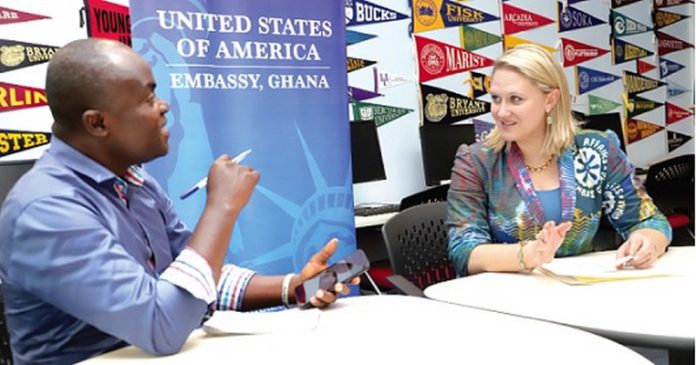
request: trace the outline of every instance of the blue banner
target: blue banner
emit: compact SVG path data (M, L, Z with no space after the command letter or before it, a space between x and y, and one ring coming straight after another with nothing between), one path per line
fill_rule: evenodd
M575 94L580 95L620 79L622 77L608 73L580 66L576 66L575 72L577 89Z
M334 236L341 241L336 257L343 257L355 248L355 240L347 99L345 5L343 0L251 1L152 0L131 2L133 46L152 66L159 96L170 104L167 126L171 133L169 155L146 165L147 170L156 177L172 198L176 209L189 227L194 227L206 202L205 191L180 201L179 195L207 174L210 165L221 153L233 156L249 148L254 151L242 162L260 171L261 179L251 200L238 218L226 260L268 274L298 272L310 257Z

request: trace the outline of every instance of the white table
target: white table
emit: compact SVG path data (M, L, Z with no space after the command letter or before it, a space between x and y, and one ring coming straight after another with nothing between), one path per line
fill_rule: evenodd
M498 273L483 273L436 284L425 289L426 297L446 302L573 326L631 345L656 347L682 351L693 351L696 331L696 302L694 298L696 279L694 268L696 264L696 249L692 247L673 247L655 264L655 269L669 272L672 276L665 277L600 283L583 286L573 286L565 284L536 272L530 274ZM615 251L588 254L592 257L609 259L615 256ZM583 256L556 260L575 260L588 256Z
M599 336L568 327L449 304L422 298L392 295L388 296L366 296L341 299L330 308L320 313L318 323L314 329L295 333L225 336L221 337L207 336L201 331L194 332L180 352L174 356L150 357L132 346L88 360L85 364L211 364L224 363L247 364L308 364L312 363L343 364L370 363L407 364L464 363L473 364L651 364L648 360L628 348Z
M380 226L384 224L388 220L392 217L398 213L397 212L387 213L369 216L355 216L355 228L361 228L375 226Z

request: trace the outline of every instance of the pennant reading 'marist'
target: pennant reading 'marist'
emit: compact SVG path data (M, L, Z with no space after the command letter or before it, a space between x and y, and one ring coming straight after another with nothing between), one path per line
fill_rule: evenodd
M478 29L471 26L466 25L462 25L460 28L460 37L461 47L470 51L474 51L478 49L483 48L501 41L501 37Z
M14 23L18 23L44 19L50 19L50 17L42 15L34 14L21 11L0 6L0 25Z
M376 92L380 92L380 90L398 86L412 81L412 80L399 75L394 74L389 72L380 70L377 67L373 68L374 90Z
M382 6L370 2L365 0L345 0L345 5L346 25L350 26L370 24L394 21L409 18L405 15Z
M655 101L647 99L636 95L627 95L625 94L621 96L625 99L624 100L627 118L632 118L638 115L651 111L660 107L664 104Z
M681 107L675 104L669 102L665 102L665 114L666 112L665 118L667 125L672 124L684 119L689 117L694 114L688 110Z
M618 38L611 38L611 44L612 64L614 65L622 63L652 55L653 52L622 40Z
M595 17L587 13L570 6L564 7L562 1L557 1L557 10L559 22L558 23L558 32L562 32L584 28L590 27L602 24L606 24L606 22Z
M375 61L369 60L351 57L347 57L347 72L351 72L360 69L373 65L377 62Z
M599 48L567 38L561 37L563 56L563 63L564 67L573 66L601 56L609 52L608 50Z
M353 110L354 121L364 121L373 120L378 127L393 121L413 111L412 109L403 108L377 104L369 103L359 101L350 102Z
M674 24L682 20L689 18L689 16L671 12L660 10L658 10L653 13L653 20L656 29L660 29L667 26Z
M470 74L469 85L470 83L470 97L476 99L490 92L490 76L482 73L471 71Z
M453 46L445 43L414 35L414 39L416 44L419 82L424 82L450 75L493 65L494 61L491 59L471 52L462 48Z
M475 142L481 142L485 140L490 132L495 126L495 124L475 118L472 120L474 125L475 135Z
M503 26L504 32L502 33L509 35L554 23L554 20L545 17L514 6L504 2L502 6Z
M649 63L643 60L637 59L636 61L637 65L636 67L638 71L639 74L643 74L648 72L656 68L656 66Z
M672 131L667 131L668 152L670 153L683 145L691 139L692 137L676 132Z
M691 48L694 46L681 40L666 33L660 31L656 31L656 35L658 46L658 55L662 56L667 54L687 48Z
M670 60L664 58L660 58L659 67L660 78L664 78L686 67L685 66Z
M622 105L621 103L616 102L593 95L588 95L589 107L588 106L589 115L598 115L605 114L613 110Z
M420 86L421 103L420 104L423 109L421 114L425 120L421 122L450 124L490 112L490 103L482 100L473 99L451 91L422 84Z
M130 15L128 7L101 0L85 0L85 9L87 16L87 33L89 37L115 40L130 46L132 45L132 40L130 22Z
M38 44L4 39L0 39L0 73L37 65L43 63L48 62L59 47Z
M656 9L678 5L689 3L693 3L693 0L653 0L653 8Z
M575 66L576 86L576 94L580 95L613 82L621 78L621 77L601 71L596 70L581 66Z
M507 50L521 44L533 44L539 46L543 48L550 53L555 53L558 49L539 43L530 41L516 36L510 35L504 35L503 46L504 50Z
M635 94L647 91L652 90L665 85L665 82L649 78L630 71L623 71L623 80L625 89L629 96Z
M346 41L347 45L351 45L359 43L373 38L377 36L375 35L369 34L350 30L346 30Z
M4 112L27 108L39 107L47 105L47 98L44 90L42 89L2 82L0 82L0 112Z
M8 130L0 129L0 159L8 155L28 150L48 144L51 138L51 133L48 133L32 131Z
M414 0L412 5L414 24L414 33L417 33L449 27L470 24L477 24L500 19L495 16L470 7L465 6L457 2L448 0Z
M638 34L650 31L652 28L638 22L633 19L621 14L614 10L610 10L610 19L612 27L612 35L615 37L622 37L624 36Z
M348 90L349 100L355 100L360 101L369 99L373 98L384 95L368 90L350 86L349 85Z
M628 119L626 122L626 135L629 144L639 141L648 137L664 129L664 127L655 124L640 120L634 119Z

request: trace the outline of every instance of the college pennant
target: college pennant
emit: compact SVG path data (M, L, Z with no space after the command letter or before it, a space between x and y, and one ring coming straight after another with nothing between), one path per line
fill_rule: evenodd
M643 0L611 0L611 7L614 8L618 8L627 5L637 2L641 1Z
M557 3L557 12L559 21L557 29L559 33L572 30L590 27L602 24L606 24L606 22L578 9L568 6L564 7L563 2L559 1Z
M664 58L660 58L659 67L660 78L664 78L686 67L685 66L670 60Z
M376 67L373 68L374 90L375 92L379 92L384 89L398 86L413 81L402 76L387 72L388 71L381 71Z
M610 20L612 28L612 33L613 37L620 37L642 33L647 32L652 30L652 28L647 26L628 17L614 10L610 10Z
M350 103L352 107L354 120L359 121L365 121L372 120L376 123L377 127L381 126L399 118L404 115L414 111L411 109L403 108L357 101L354 101Z
M129 8L124 6L101 0L84 0L85 10L87 17L86 25L88 37L108 39L114 40L130 46L132 45L131 29Z
M472 120L474 125L475 137L475 142L481 142L485 140L490 132L495 126L495 124L475 118Z
M43 45L12 40L0 39L0 73L4 72L32 66L43 63L48 62L59 47Z
M349 85L348 90L349 100L353 100L360 101L369 99L374 98L379 96L383 96L383 94L378 93L368 90L350 86Z
M653 52L622 40L618 38L611 38L611 44L612 64L614 65L624 63L632 60L641 58L652 55Z
M629 144L639 141L648 137L664 129L664 127L655 124L640 120L634 119L628 119L626 122L626 135Z
M382 6L370 2L365 0L345 0L345 11L347 26L352 26L369 24L380 23L399 20L408 18L408 16Z
M658 46L658 55L661 56L677 51L687 48L693 47L693 45L676 38L666 33L660 31L656 31L656 35Z
M523 44L533 44L539 46L543 48L550 53L554 53L557 52L557 49L540 43L530 41L516 36L508 35L504 35L503 42L503 47L505 51L518 45Z
M636 61L637 65L636 67L639 74L643 74L648 72L654 69L656 69L656 66L649 63L645 61L638 59Z
M501 37L478 29L467 25L462 25L460 28L460 37L461 47L470 51L474 51L478 49L483 48L501 41Z
M621 103L616 102L593 95L589 94L588 97L589 105L588 109L589 115L598 115L605 114L613 110L622 105Z
M27 108L38 107L47 105L47 98L44 90L42 89L2 82L0 82L0 113L10 111Z
M509 35L554 23L554 20L542 16L514 6L504 2L502 6L503 22L503 33Z
M647 99L636 95L629 95L623 94L624 104L627 118L632 118L638 115L651 111L660 107L664 104L655 101Z
M563 63L564 67L573 66L601 56L609 52L610 51L586 44L567 38L561 37L563 56Z
M689 3L693 3L693 0L653 0L653 9L658 9L672 6L684 4Z
M647 91L652 90L665 85L665 82L649 78L630 71L623 71L623 79L624 87L629 96L635 94Z
M688 90L684 87L676 83L669 80L667 80L667 97L669 98L673 98L682 94L686 93Z
M375 35L369 34L350 30L346 30L346 41L347 45L351 45L359 43L373 38L377 36Z
M415 0L413 3L414 33L417 33L449 27L471 24L477 24L500 19L498 17L461 4L461 3L449 0Z
M576 88L576 95L581 95L587 92L603 86L620 79L621 77L601 71L596 70L581 66L575 66Z
M420 88L422 115L424 120L421 122L450 124L490 112L490 103L482 100L478 100L447 90L430 86L421 83Z
M0 6L0 25L14 23L18 23L44 19L52 19L47 16L29 13L16 10Z
M470 73L470 77L468 81L470 85L469 97L476 99L488 93L490 89L490 76L482 73L471 71Z
M351 57L347 57L347 72L351 72L360 69L373 65L377 63L377 61L375 61L363 59Z
M414 35L414 39L416 44L416 51L418 66L418 78L419 82L425 82L446 76L493 65L494 61L491 59L474 53L462 48L449 45L445 43Z
M51 133L38 132L34 131L30 131L8 130L0 129L0 158L4 157L8 155L24 151L48 144L51 138Z
M690 18L688 17L690 16L660 10L656 10L653 14L653 20L656 29L660 29L678 22L684 19Z
M692 137L676 132L672 131L667 131L668 152L672 152L683 145L691 139Z
M665 106L665 118L667 125L672 124L677 122L685 118L689 117L694 114L688 110L681 107L675 104L666 101Z

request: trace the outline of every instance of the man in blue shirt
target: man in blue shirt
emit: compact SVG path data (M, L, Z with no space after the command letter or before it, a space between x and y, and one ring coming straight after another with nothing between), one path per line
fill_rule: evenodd
M43 363L52 364L73 363L101 353L131 344L153 354L171 354L179 350L192 330L198 327L209 309L228 310L251 309L294 302L294 288L323 269L338 244L334 239L308 262L299 275L265 277L223 262L236 218L249 199L259 178L258 172L233 162L226 156L219 157L209 170L207 203L195 230L191 232L178 217L164 190L138 165L167 154L169 133L164 127L169 106L156 96L154 78L147 63L128 47L114 41L87 39L71 42L56 53L47 67L46 92L54 119L52 144L31 170L19 180L8 196L0 214L0 276L4 293L6 315L15 364ZM314 306L323 306L336 300L332 292L318 291L312 299ZM335 291L345 294L347 287L338 284Z

